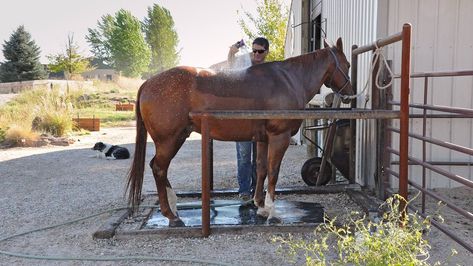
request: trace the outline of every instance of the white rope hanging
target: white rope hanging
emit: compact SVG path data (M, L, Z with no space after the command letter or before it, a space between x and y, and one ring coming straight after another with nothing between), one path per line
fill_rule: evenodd
M368 78L361 92L355 95L349 96L344 95L343 98L348 99L355 99L359 97L364 94L369 85L371 85L372 81L373 70L376 63L380 60L380 63L375 77L375 85L378 89L383 90L391 86L394 79L391 78L390 82L383 86L378 83L379 77L384 63L384 67L385 67L389 73L391 77L395 76L392 71L387 62L386 58L382 52L382 48L378 47L375 41L374 45L376 49L375 50L372 55ZM369 100L369 96L367 93L365 96L365 101L368 102Z

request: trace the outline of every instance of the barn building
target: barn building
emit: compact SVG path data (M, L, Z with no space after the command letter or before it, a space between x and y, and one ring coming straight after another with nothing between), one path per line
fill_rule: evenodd
M286 58L310 52L322 47L323 37L334 43L339 36L343 39L345 55L351 59L351 44L366 45L401 31L404 23L410 23L412 27L411 50L411 73L459 71L473 69L473 35L470 27L473 23L473 1L467 0L441 1L436 0L292 0L290 9L285 46L285 54ZM428 79L428 89L427 104L468 109L473 109L473 75L457 77L441 77ZM376 120L358 120L356 127L356 153L355 174L356 182L369 187L374 187L378 176L376 169L377 158L376 154ZM426 122L426 136L471 149L473 141L473 126L471 118L428 118ZM473 181L471 156L427 143L426 148L426 160L447 171ZM358 68L357 89L359 93L369 77L371 57L369 52L358 58ZM427 188L454 187L462 185L455 181L440 177L436 172L426 171ZM424 78L412 78L410 85L410 103L424 103ZM383 48L383 54L392 64L392 69L395 74L400 74L400 43ZM422 156L422 142L411 138L409 142L409 154L418 158ZM372 100L369 89L357 98L357 108L371 108ZM418 165L409 165L409 178L419 181L423 168ZM422 119L410 119L410 132L422 134ZM399 98L399 80L394 80L393 89L394 100ZM410 113L422 114L423 110L411 108ZM392 147L398 147L398 141L393 137ZM392 161L398 160L397 156L391 156ZM399 120L393 120L391 124L396 125ZM429 111L430 115L439 113L434 111ZM396 183L393 178L391 184L395 187Z

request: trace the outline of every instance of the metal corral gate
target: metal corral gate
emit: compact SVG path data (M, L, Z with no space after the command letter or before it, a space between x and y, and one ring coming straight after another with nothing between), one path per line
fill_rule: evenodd
M202 167L202 232L203 236L210 236L210 202L211 178L210 146L211 142L209 134L209 120L214 119L318 119L359 119L400 119L400 174L402 182L400 180L400 189L401 195L407 198L407 181L408 162L407 158L408 140L408 130L409 114L408 105L410 62L411 24L404 24L402 32L392 35L369 46L361 47L353 50L352 64L356 69L356 55L365 52L372 50L376 47L381 47L398 41L402 41L401 99L401 106L400 111L388 110L361 110L354 108L350 110L282 110L270 111L252 110L232 111L224 110L220 111L192 112L188 115L192 117L197 117L201 119ZM350 162L350 179L353 180L354 168L354 164ZM352 81L356 81L356 70L352 70ZM350 160L354 162L354 148L350 153ZM352 137L351 148L355 145ZM354 87L356 94L356 84Z
M382 168L387 174L383 177L386 190L391 193L395 190L390 186L389 175L399 178L399 184L407 182L410 186L421 192L421 211L417 210L414 206L408 205L409 208L419 213L421 216L426 217L426 196L430 196L434 199L442 202L448 207L467 219L473 222L473 214L470 212L457 206L447 199L427 187L426 176L428 170L438 174L435 178L442 178L451 180L473 189L473 182L465 177L448 171L438 166L471 166L471 162L449 162L427 161L427 144L436 146L468 155L473 157L473 149L427 136L427 119L458 119L473 118L473 109L428 104L428 90L429 78L448 77L473 76L473 70L466 71L444 72L433 72L412 74L411 78L424 78L423 99L423 103L413 103L409 104L409 108L422 110L422 113L415 113L408 115L411 120L422 119L422 134L417 134L413 132L409 132L408 136L412 139L420 140L422 144L421 158L416 158L412 154L408 156L409 164L420 166L422 170L421 184L414 181L415 176L411 175L405 180L398 175L400 174L391 167L399 162L391 160L392 154L399 155L398 151L390 147L390 135L401 132L400 130L391 125L386 125L386 137L385 157L382 161ZM461 238L446 226L432 219L431 223L469 251L473 253L473 246L468 242ZM401 102L390 100L386 100L387 107L398 106Z
M473 70L449 72L434 72L411 74L410 78L424 78L423 103L404 104L409 101L408 90L404 90L404 86L409 86L409 79L405 78L405 70L409 68L406 50L409 42L398 35L394 35L385 39L378 40L374 45L359 47L354 46L352 53L352 75L353 87L356 88L357 56L362 53L367 52L399 40L403 40L402 63L401 76L389 77L385 72L381 79L401 78L401 101L392 101L392 87L382 91L372 86L373 109L393 109L393 106L400 106L401 112L401 119L400 128L396 128L392 125L390 120L378 121L377 132L377 153L378 161L376 186L378 196L382 199L386 198L386 192L390 194L397 192L408 201L408 185L421 192L421 211L417 210L411 203L408 208L414 210L423 217L427 217L426 210L426 195L442 202L448 207L467 219L473 222L473 214L468 211L457 206L447 199L427 187L426 176L428 170L437 173L439 178L443 178L454 181L469 188L473 188L473 182L467 178L438 167L441 166L471 166L471 162L449 162L427 161L426 144L434 145L469 156L473 156L473 149L427 136L427 119L473 119L473 109L428 104L428 90L429 78L448 77L473 76ZM447 227L432 219L431 223L469 251L473 253L473 246L468 242L464 240ZM408 142L413 139L422 141L421 159L408 154ZM408 120L422 119L422 134L417 134L408 130ZM414 181L413 173L408 174L408 165L420 166L422 171L421 184ZM399 151L392 147L393 135L399 134ZM391 186L390 175L399 179L398 191ZM376 64L372 74L374 84L376 71L380 65ZM420 112L409 114L409 108L423 110ZM393 154L399 156L399 161L390 160ZM395 171L392 165L399 166L399 172ZM404 25L404 30L409 26ZM408 162L404 161L407 157Z

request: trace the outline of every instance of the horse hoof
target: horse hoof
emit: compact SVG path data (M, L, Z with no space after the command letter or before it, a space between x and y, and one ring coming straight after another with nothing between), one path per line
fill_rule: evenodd
M268 223L269 224L279 224L283 221L279 218L277 217L270 217L270 219L269 217L267 221Z
M257 215L264 217L268 217L269 215L269 211L264 208L258 208L257 213Z
M174 220L169 220L169 227L185 227L185 225L183 221L180 219L178 218Z

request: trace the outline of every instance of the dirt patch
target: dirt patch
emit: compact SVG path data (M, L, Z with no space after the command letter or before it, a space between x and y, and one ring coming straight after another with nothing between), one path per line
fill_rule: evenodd
M17 96L19 94L0 94L0 106L4 105L5 104L9 101Z
M94 153L90 149L96 141L100 141L122 145L134 151L135 128L113 128L106 128L87 136L76 137L74 143L67 147L57 146L49 146L36 148L16 148L0 150L0 212L3 216L0 220L0 236L5 236L78 218L125 205L124 193L125 179L131 160L105 160L88 157ZM92 235L111 215L105 214L92 219L50 230L35 233L0 243L0 250L44 255L91 256L116 256L137 255L158 256L166 258L204 259L209 261L239 265L286 265L289 264L276 254L277 245L270 240L280 232L212 235L208 238L170 238L164 239L157 237L121 240L116 239L104 240L93 240ZM170 167L170 181L176 190L199 190L201 185L200 172L200 154L201 144L198 135L193 134L176 156ZM215 188L236 188L236 151L234 142L215 142L214 147L215 156L214 183ZM282 164L278 187L304 186L299 170L306 159L305 146L290 146ZM452 247L458 250L460 254L449 261L450 264L468 265L473 259L470 254L439 232L434 231L431 236L433 250L432 261L443 260L449 255ZM172 265L184 263L158 263L151 261L89 262L60 262L22 259L0 255L1 265L128 265L132 264L149 265ZM326 206L335 215L345 216L353 208L357 208L346 195L336 196L325 195L312 199ZM155 193L155 185L149 168L147 166L144 183L144 193ZM148 142L147 161L154 155L154 145ZM472 197L471 193L460 197Z

